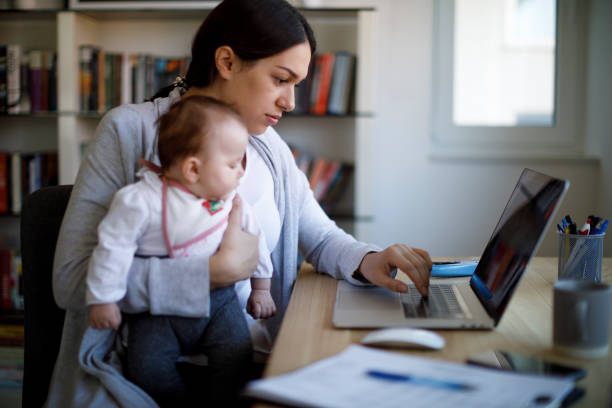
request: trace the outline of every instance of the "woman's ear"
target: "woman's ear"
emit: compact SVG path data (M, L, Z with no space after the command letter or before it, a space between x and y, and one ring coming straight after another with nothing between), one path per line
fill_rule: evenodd
M231 78L232 74L236 72L238 67L238 58L230 46L225 46L218 47L215 52L215 62L217 70L219 74L222 78L227 80Z
M183 160L181 169L184 177L186 181L192 184L198 182L200 175L200 170L199 168L201 164L200 160L194 156L189 156Z

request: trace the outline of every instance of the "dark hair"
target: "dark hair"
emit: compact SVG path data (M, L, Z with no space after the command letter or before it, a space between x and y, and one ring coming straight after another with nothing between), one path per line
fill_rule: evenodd
M243 124L242 118L233 108L213 98L201 95L195 95L182 98L170 107L168 111L158 119L158 155L160 160L162 171L166 170L176 161L189 156L197 154L202 149L202 135L206 135L210 130L211 124L219 121L219 117L213 117L214 113L231 117Z
M225 45L230 47L242 61L252 62L275 55L295 45L308 41L313 56L317 45L312 29L302 14L285 0L224 0L210 12L198 30L193 40L191 61L185 79L188 86L204 87L212 84L218 74L215 62L215 50ZM159 91L152 99L168 95L175 85L173 84Z

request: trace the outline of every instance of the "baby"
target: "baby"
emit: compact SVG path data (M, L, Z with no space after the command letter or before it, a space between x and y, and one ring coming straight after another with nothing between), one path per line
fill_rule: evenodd
M98 227L98 242L90 261L87 279L87 300L90 326L99 329L118 328L121 321L121 314L116 303L126 294L127 275L134 256L180 257L198 254L209 256L215 253L222 239L237 187L244 172L243 161L249 136L246 128L238 114L229 107L211 98L203 96L184 97L159 119L158 153L161 164L161 175L146 168L140 171L141 180L119 190L113 199L109 211ZM269 290L272 273L272 266L265 239L247 203L243 201L242 229L259 236L259 263L251 281L252 290L247 305L247 310L255 319L272 317L276 309Z

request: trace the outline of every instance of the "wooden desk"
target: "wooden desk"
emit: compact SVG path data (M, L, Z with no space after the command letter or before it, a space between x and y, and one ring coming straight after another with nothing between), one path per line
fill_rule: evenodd
M529 355L537 355L550 360L587 368L587 377L578 383L587 390L586 394L575 407L593 407L610 406L612 402L612 351L607 357L596 360L573 359L556 354L552 348L552 287L557 275L557 258L537 258L532 261L498 327L491 331L468 331L452 330L438 331L446 340L446 347L440 351L401 351L411 354L430 358L463 362L470 356L482 351L493 349L519 352ZM280 331L263 377L269 377L289 372L342 351L352 343L357 343L369 330L335 329L332 325L332 317L337 281L326 275L316 274L310 265L304 265L301 269ZM602 275L605 282L612 283L612 258L604 260Z

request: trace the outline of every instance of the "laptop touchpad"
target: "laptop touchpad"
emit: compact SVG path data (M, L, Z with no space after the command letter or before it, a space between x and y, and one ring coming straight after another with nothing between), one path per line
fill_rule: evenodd
M398 310L399 296L390 290L378 287L359 287L346 285L338 293L339 298L336 304L341 309L345 309L356 310L360 309L373 310Z

